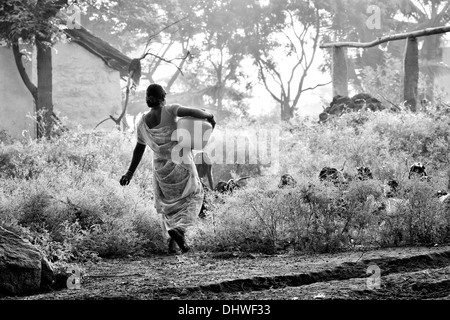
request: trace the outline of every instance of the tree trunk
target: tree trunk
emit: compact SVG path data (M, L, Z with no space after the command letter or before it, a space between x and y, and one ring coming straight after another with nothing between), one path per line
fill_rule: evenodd
M53 112L52 91L52 58L51 47L46 46L42 43L42 39L36 41L37 55L37 89L38 87L36 104L37 122L37 137L40 138L44 137L49 138L52 132L53 122L52 116Z
M412 112L416 112L418 86L419 74L418 51L418 43L417 38L413 37L408 38L406 46L404 66L404 96L403 100Z
M281 120L284 121L288 121L294 117L293 111L295 109L289 105L289 99L282 99L281 104Z
M333 47L332 73L333 89L333 97L337 95L348 96L348 76L347 63L346 52L345 48L339 47Z
M219 110L223 110L223 105L224 93L224 89L225 89L223 84L221 83L223 82L219 82L217 85L216 95L217 103L217 107Z

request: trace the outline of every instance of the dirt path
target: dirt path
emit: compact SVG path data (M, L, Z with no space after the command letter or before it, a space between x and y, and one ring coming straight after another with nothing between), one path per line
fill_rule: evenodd
M149 299L153 300L194 299L259 299L286 300L319 299L450 299L450 246L428 248L422 247L402 248L334 254L311 255L286 254L271 256L234 253L215 254L205 253L192 253L184 255L147 257L135 260L107 260L79 265L84 271L81 282L81 289L75 290L68 289L44 294L8 299L62 299L66 300L79 299ZM368 282L369 275L367 271L369 267L380 271L380 277L372 276L375 282Z

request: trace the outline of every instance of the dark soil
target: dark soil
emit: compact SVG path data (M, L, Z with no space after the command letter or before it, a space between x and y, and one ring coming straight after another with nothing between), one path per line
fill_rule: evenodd
M350 299L354 300L375 299L441 299L450 300L450 246L438 246L434 247L412 247L332 254L305 255L295 254L265 255L237 253L190 253L182 255L163 255L134 259L117 259L77 264L82 271L81 289L68 289L24 297L9 297L5 299L87 300L108 299L169 300L180 299L185 300L200 299L223 300L256 299L261 300ZM380 271L379 286L372 285L368 278L371 274L367 273L369 266L376 266Z

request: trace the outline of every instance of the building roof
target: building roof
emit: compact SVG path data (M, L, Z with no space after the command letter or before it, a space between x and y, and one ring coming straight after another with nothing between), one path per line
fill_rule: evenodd
M120 72L121 77L126 77L128 74L130 64L132 59L125 55L105 41L98 37L93 34L83 27L79 26L78 28L68 29L64 29L64 31L68 36L72 42L76 43L95 55L102 59L109 67Z

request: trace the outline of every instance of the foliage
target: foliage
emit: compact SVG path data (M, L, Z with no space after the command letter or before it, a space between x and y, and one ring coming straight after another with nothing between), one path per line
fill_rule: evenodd
M361 80L362 91L372 95L381 101L385 101L386 104L392 103L397 106L401 104L401 98L403 94L402 64L401 60L393 57L387 52L385 55L385 63L377 66L375 68L368 66L364 67L362 71Z
M321 252L332 252L360 246L369 247L438 243L444 243L449 240L448 207L439 203L435 195L437 190L446 190L448 182L447 172L450 159L446 154L450 144L448 115L404 112L397 114L385 111L347 114L322 125L303 121L283 126L280 144L280 173L290 173L299 184L293 189L277 189L279 176L268 172L263 177L251 179L247 187L217 200L208 213L207 220L199 224L192 233L193 241L203 250L243 250L271 252L286 249ZM344 170L347 177L355 177L357 166L369 166L376 179L368 181L353 180L346 186L333 186L318 181L318 174L321 168L327 166L342 168L345 163ZM409 166L417 160L426 163L428 173L432 178L431 182L408 181ZM391 207L385 195L386 181L396 179L400 185L399 196L394 213L387 211L386 206ZM253 239L257 233L259 241Z
M255 171L249 166L237 175L251 175L246 186L229 194L208 193L209 206L206 217L188 231L188 240L199 250L219 251L232 250L272 253L285 250L323 252L333 252L350 249L356 246L372 247L430 243L444 243L450 239L450 219L448 207L439 203L434 195L437 190L446 190L448 182L450 132L448 115L404 112L395 114L386 111L347 114L323 124L310 123L305 120L281 126L279 170L270 164ZM160 219L153 207L153 187L151 181L151 156L146 154L130 185L122 188L117 182L129 163L134 140L130 134L116 132L107 134L74 132L63 132L58 139L39 141L18 141L2 145L0 155L0 220L2 225L18 232L35 244L54 262L157 253L163 252L166 248L160 227ZM342 168L343 164L347 178L355 175L357 166L370 166L375 179L367 181L352 180L347 186L319 182L318 173L323 166ZM408 166L416 161L425 162L432 182L408 181ZM395 179L400 183L396 205L389 205L385 197L386 180ZM279 172L291 174L299 183L295 188L278 189ZM251 128L274 130L278 128L255 122Z
M450 11L450 5L448 1L400 0L381 1L377 0L361 0L357 1L347 0L324 0L324 6L326 11L327 31L324 35L324 42L346 41L361 42L368 42L385 35L390 34L401 33L442 26L447 23ZM393 41L384 46L379 46L362 50L349 50L349 77L358 90L362 87L362 73L367 72L367 68L374 70L380 67L388 69L392 67L390 59L386 59L385 52L389 53L391 57L404 60L405 41ZM441 41L443 34L424 37L419 40L423 42L420 49L420 70L428 79L428 83L432 83L435 76L444 73L448 74L448 67L442 63ZM366 24L370 15L368 11L370 6L374 6L380 10L381 21L378 28L369 28ZM437 101L433 96L433 86L423 86L427 99ZM322 65L324 71L331 67L331 58L328 52L326 62ZM396 71L401 69L391 68Z
M20 75L25 85L30 92L33 98L39 124L37 132L38 137L49 137L54 122L53 113L52 88L51 50L50 47L63 37L60 28L61 20L58 16L60 9L67 5L68 0L45 0L27 1L5 0L0 3L0 41L2 40L12 47L16 65ZM38 81L37 85L33 84L23 66L22 58L23 54L20 51L20 45L25 43L36 45L37 67L37 77Z
M60 34L58 26L60 19L55 17L61 7L67 4L67 0L45 0L31 1L9 0L1 1L0 8L0 39L4 40L11 44L16 39L20 38L25 42L29 42L33 43L36 39L43 39L49 44L55 42Z
M0 194L0 212L2 224L15 227L44 250L52 261L75 258L80 259L97 255L101 257L109 257L132 254L139 254L161 250L162 234L159 230L159 218L153 208L147 205L153 194L151 179L151 162L148 156L143 160L135 179L136 183L124 188L119 185L118 180L126 168L131 157L131 138L116 132L107 136L70 132L55 140L36 142L32 141L22 142L17 141L13 144L2 146L0 154L0 170L3 183Z
M404 72L402 70L402 60L393 56L393 55L387 52L384 55L384 62L378 65L374 68L369 66L363 67L361 74L361 80L360 84L362 92L368 93L383 102L388 107L393 107L398 110L402 106ZM418 101L424 99L429 88L430 78L426 72L419 71ZM443 99L443 94L436 90L435 95L435 101L439 101ZM425 62L421 61L421 71L422 67Z
M319 40L322 31L322 2L300 1L285 3L285 1L271 1L268 7L263 7L256 3L242 5L239 11L243 32L245 36L245 46L246 52L251 58L258 71L258 76L260 81L271 96L280 106L282 120L286 121L294 117L294 113L298 106L299 99L304 91L308 90L305 85L305 80L312 65L318 48ZM286 57L280 60L278 56Z

